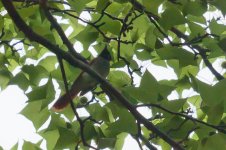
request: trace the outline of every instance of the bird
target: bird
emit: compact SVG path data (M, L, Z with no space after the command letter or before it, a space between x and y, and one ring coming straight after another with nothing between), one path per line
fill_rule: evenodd
M82 95L93 89L98 83L96 80L87 73L83 71L82 71L75 81L73 83L68 93L63 94L61 97L59 97L52 107L52 110L58 112L64 109L70 102L72 100L81 92L83 94L79 94ZM109 73L110 69L110 64L111 56L108 50L107 51L107 47L105 47L99 55L99 56L93 59L89 64L90 67L100 75L105 78L106 78Z

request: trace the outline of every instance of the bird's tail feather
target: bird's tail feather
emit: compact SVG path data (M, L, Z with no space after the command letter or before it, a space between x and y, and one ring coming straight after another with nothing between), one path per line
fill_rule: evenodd
M71 94L65 94L60 97L55 103L52 108L52 110L58 112L65 108L70 102L72 100L76 97L79 92L79 90L75 90L72 92L69 93Z

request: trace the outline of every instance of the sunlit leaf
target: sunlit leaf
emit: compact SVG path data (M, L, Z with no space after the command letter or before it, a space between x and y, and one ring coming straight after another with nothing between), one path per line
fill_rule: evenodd
M22 114L27 118L30 120L32 120L33 124L34 125L36 129L40 128L43 124L44 123L46 122L49 116L49 112L47 108L41 110L42 103L41 99L40 101L36 101L28 103L28 105L22 110L21 114Z
M53 131L48 131L43 133L42 136L44 137L47 142L47 149L54 149L55 146L60 135L59 136L59 131L57 130L51 130Z
M30 84L30 83L26 76L22 73L18 73L16 76L11 79L9 84L18 85L21 89L26 90Z
M121 88L126 86L130 84L131 80L130 82L130 78L129 75L122 71L111 71L109 75L108 76L108 80L112 83L113 83L114 86L120 89Z
M27 65L26 65L22 67L22 71L28 75L28 78L30 82L34 84L38 84L40 81L42 79L46 77L48 77L48 73L46 69L45 71L45 68L41 66Z
M173 8L169 8L167 9L163 12L162 17L160 21L161 25L167 30L176 25L184 24L186 21L186 20L183 16L181 12L178 10Z
M221 78L225 76L226 29L225 24L226 4L225 0L139 0L135 1L127 0L88 0L46 1L49 13L56 19L54 24L43 10L44 0L39 4L35 2L17 0L12 3L16 10L5 7L6 3L10 5L11 1L1 1L0 8L0 91L11 85L17 85L25 95L27 100L26 104L20 114L30 120L40 136L40 140L35 143L29 141L19 142L10 149L60 149L93 149L86 145L91 145L99 149L124 149L128 146L136 144L142 149L151 149L152 145L158 149L171 150L175 144L180 144L185 149L192 150L225 149L225 142L224 129L226 122L226 80ZM73 83L83 71L88 71L77 56L78 53L89 62L96 58L106 46L111 55L110 71L106 79L107 83L103 80L84 95L80 93L73 99L73 103L57 113L51 109L53 101L57 99L71 89ZM85 85L81 84L73 86L80 90ZM59 59L63 59L63 68L59 64ZM7 106L4 101L0 100L3 107ZM19 13L19 17L15 18L15 13ZM21 134L18 139L25 138ZM134 140L128 142L129 137ZM12 105L8 110L14 109ZM14 123L12 129L18 124ZM17 96L11 91L12 96ZM56 23L60 26L56 29ZM110 87L116 88L110 91ZM3 114L10 118L9 114Z
M39 148L36 144L26 141L24 141L24 143L22 147L23 150L41 150L41 148Z
M0 69L0 87L4 89L7 85L12 77L11 71L10 73L8 70L4 69Z
M179 62L181 66L190 65L196 65L196 61L194 59L194 55L190 52L186 51L185 49L179 48L168 46L157 50L157 54L161 57L159 58L167 60L175 59L179 60ZM186 60L185 58L186 56Z

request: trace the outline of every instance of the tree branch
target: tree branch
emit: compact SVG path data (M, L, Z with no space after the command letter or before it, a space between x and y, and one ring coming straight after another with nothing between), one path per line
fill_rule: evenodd
M86 72L94 78L104 87L118 100L131 112L138 121L142 123L145 127L153 132L169 144L176 149L181 150L183 149L180 145L157 128L136 110L136 109L121 93L110 84L107 80L102 77L92 69L86 64L81 61L77 59L72 55L64 51L57 46L53 44L36 33L27 25L25 23L19 15L15 9L15 8L12 3L12 0L1 0L3 5L14 22L19 29L20 30L32 41L34 41L41 44L47 48L52 52L58 56L60 56L64 59L70 64L78 67Z
M100 28L101 26L105 24L106 23L102 23L99 25L96 24L96 20L94 23L92 22L87 21L77 16L70 13L68 12L70 11L61 10L51 7L48 8L56 12L59 12L67 14L67 15L79 20L95 28L107 41L114 40L114 41L118 41L119 40L115 37L108 37L105 32L103 32ZM134 42L135 41L130 41L124 40L126 41L122 40L124 41L121 40L120 42L126 44L133 44Z
M46 0L44 3L40 3L40 5L45 14L47 18L51 24L54 29L55 27L56 32L57 31L63 42L67 47L69 51L72 54L77 58L81 60L86 63L88 63L87 60L78 53L75 50L72 44L68 39L65 34L63 30L52 15L51 14L48 9Z
M66 76L65 70L63 64L62 58L60 56L56 57L58 58L59 64L61 71L62 77L63 79L66 92L66 94L70 95L68 96L70 99L70 105L72 109L72 110L76 117L78 122L79 122L81 135L81 138L83 145L96 150L98 149L88 144L85 139L84 134L84 125L83 121L79 116L78 112L76 111L76 107L74 105L73 101L71 97L70 91L69 90L67 81Z
M140 104L142 105L137 105L137 107L155 107L160 109L168 113L175 115L180 116L184 118L192 121L197 122L204 125L212 128L219 131L220 132L226 134L226 130L221 127L213 125L197 119L192 117L192 116L187 115L182 113L174 112L161 106L162 105L154 104Z
M190 45L188 46L192 47L198 51L200 56L201 56L205 64L215 77L219 80L225 79L224 78L224 77L214 69L212 65L208 59L206 54L206 50L203 48L197 45ZM155 15L150 12L146 11L145 7L135 0L130 0L131 3L137 11L141 12L145 12L152 23L151 19L152 21L153 19L157 21L159 20L159 17ZM173 27L170 30L180 38L184 39L186 42L187 44L188 42L188 36L184 34L177 29ZM162 31L160 31L163 36L166 36L166 34L161 32Z

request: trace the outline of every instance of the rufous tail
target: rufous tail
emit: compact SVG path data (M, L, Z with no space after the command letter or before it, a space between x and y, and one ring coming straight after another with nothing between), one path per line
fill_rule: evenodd
M65 108L70 102L72 100L76 97L79 92L80 91L75 90L77 91L70 92L70 94L65 94L60 97L55 103L52 107L52 110L58 112Z

